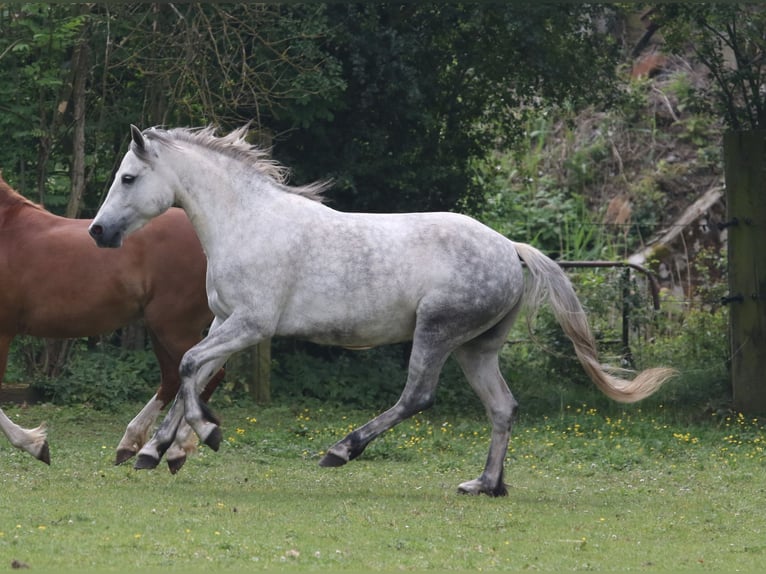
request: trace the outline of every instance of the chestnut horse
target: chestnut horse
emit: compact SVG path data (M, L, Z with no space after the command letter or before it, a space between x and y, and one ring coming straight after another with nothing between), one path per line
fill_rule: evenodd
M201 339L212 318L205 292L206 259L194 230L182 209L171 210L131 238L119 253L107 253L95 246L87 232L90 220L65 218L52 214L17 193L0 176L0 383L5 375L10 344L17 334L51 338L71 338L104 334L138 320L144 320L160 367L161 381L156 394L130 423L117 449L116 464L131 458L143 445L161 409L176 396L180 383L178 368L182 355ZM0 427L12 444L49 465L50 458L44 423L35 429L24 429L14 423L0 409ZM191 433L180 433L168 462L171 472L176 472L184 463ZM206 389L207 398L223 376L220 371Z

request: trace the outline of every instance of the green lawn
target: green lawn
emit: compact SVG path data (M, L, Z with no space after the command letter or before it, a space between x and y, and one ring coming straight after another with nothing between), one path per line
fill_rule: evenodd
M225 441L218 453L202 448L175 477L163 469L139 472L112 465L113 450L135 408L113 413L45 406L7 408L8 414L26 427L49 421L52 463L49 468L3 442L1 447L0 570L9 569L14 560L35 572L167 570L201 571L314 570L392 571L397 570L644 570L648 571L719 570L760 570L766 562L766 515L762 510L766 486L766 431L757 420L725 415L689 425L659 410L649 414L637 409L604 413L582 405L548 417L522 419L517 426L507 466L508 498L458 496L455 486L480 474L488 446L488 426L482 418L463 418L432 411L404 423L371 445L361 458L337 470L317 467L320 452L372 414L327 407L216 407L222 417Z

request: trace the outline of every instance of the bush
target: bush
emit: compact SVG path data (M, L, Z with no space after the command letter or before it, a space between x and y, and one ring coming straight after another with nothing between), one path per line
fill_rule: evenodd
M641 363L649 365L666 365L677 369L680 375L667 384L652 401L700 412L713 411L728 407L731 397L729 370L730 362L730 351L728 333L728 312L724 307L711 310L693 309L684 314L682 322L652 344L643 345L639 350Z
M39 391L45 399L58 404L86 404L97 409L112 410L127 402L144 402L153 394L160 381L159 371L155 357L151 351L122 351L118 348L108 345L100 345L94 350L88 350L84 344L78 344L72 353L61 376L52 378L39 374L34 376L33 387Z

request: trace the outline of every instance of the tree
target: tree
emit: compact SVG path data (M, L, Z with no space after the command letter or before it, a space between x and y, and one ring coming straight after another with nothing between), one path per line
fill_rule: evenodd
M766 80L766 10L760 5L689 3L674 3L656 7L651 15L666 38L668 51L680 54L691 53L708 71L711 80L710 87L698 94L700 106L706 101L712 102L711 111L720 115L732 130L760 129L766 127L766 95L762 88Z
M30 188L39 202L60 206L65 204L70 191L68 177L52 178L50 174L64 171L59 163L63 158L58 154L57 145L65 139L68 129L65 118L72 92L73 77L77 69L71 65L72 47L79 37L86 17L78 6L39 5L0 5L0 125L4 133L14 135L7 140L10 145L0 146L0 166L12 172L23 188Z
M267 131L275 115L294 123L311 123L316 115L327 115L326 105L342 87L336 61L322 50L322 38L329 26L321 5L136 3L64 5L48 4L0 4L0 128L14 137L6 143L0 142L0 162L20 190L30 194L53 210L63 210L71 191L69 174L79 177L79 168L72 172L74 158L81 158L86 171L83 199L73 198L71 209L82 206L87 214L97 207L126 144L127 126L218 124L225 130L252 120L254 128Z
M599 32L597 23L611 14L609 7L560 4L334 4L327 7L328 18L337 24L327 41L327 49L342 65L342 77L347 87L328 117L316 117L314 123L296 126L287 118L278 118L276 157L295 168L299 180L333 177L336 185L330 194L336 207L355 210L388 211L472 208L483 196L473 181L472 164L491 150L500 138L512 140L521 128L523 111L544 102L593 103L609 99L618 49L607 33Z

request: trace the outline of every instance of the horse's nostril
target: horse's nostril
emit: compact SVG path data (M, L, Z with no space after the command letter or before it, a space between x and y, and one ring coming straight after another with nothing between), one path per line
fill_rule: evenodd
M89 230L90 235L93 237L99 237L103 235L103 227L100 225L92 225Z

